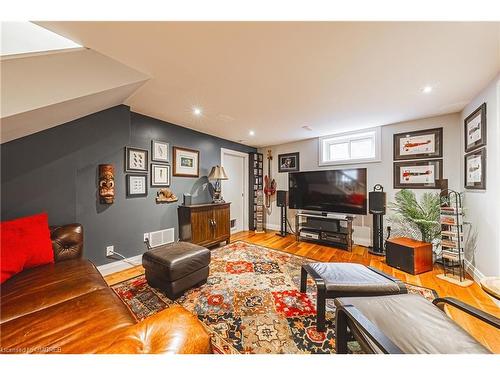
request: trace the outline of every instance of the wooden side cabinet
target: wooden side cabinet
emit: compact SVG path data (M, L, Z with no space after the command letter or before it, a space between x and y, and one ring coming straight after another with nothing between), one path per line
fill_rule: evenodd
M178 207L179 235L180 240L189 242L203 246L212 246L224 242L229 243L230 239L230 203L212 203L208 204L202 204L186 206L182 205Z
M393 238L386 241L386 263L390 266L414 275L433 270L432 245L431 243L424 242L403 237Z

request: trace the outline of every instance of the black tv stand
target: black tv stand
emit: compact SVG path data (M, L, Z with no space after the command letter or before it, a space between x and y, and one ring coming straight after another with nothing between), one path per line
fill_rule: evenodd
M302 212L298 211L295 216L295 225L296 239L299 243L301 239L321 243L346 250L352 251L353 216L338 214L316 213Z

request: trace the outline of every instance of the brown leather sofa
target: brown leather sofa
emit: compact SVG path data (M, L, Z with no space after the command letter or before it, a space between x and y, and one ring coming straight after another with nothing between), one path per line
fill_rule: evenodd
M83 246L83 228L78 223L51 228L51 232L55 263L38 267L24 271L1 284L0 329L0 352L5 353L202 353L211 353L210 337L196 317L180 306L172 307L138 322L126 306L108 286L94 265L89 261L82 258Z

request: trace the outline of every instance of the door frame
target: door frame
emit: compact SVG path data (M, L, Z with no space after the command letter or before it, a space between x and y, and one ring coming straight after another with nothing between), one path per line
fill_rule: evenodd
M244 190L244 194L243 198L244 202L243 223L243 230L248 232L249 228L249 200L248 196L249 192L249 154L247 153L237 151L230 149L225 148L221 148L221 166L223 166L224 155L229 155L241 157L244 159L244 172L243 170L244 178L244 184L243 188Z

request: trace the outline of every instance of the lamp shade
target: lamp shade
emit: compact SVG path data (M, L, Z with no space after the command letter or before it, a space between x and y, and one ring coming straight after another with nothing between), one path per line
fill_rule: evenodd
M227 180L228 178L227 174L225 172L224 168L221 166L217 165L217 166L212 167L210 174L208 175L208 179L215 180Z

